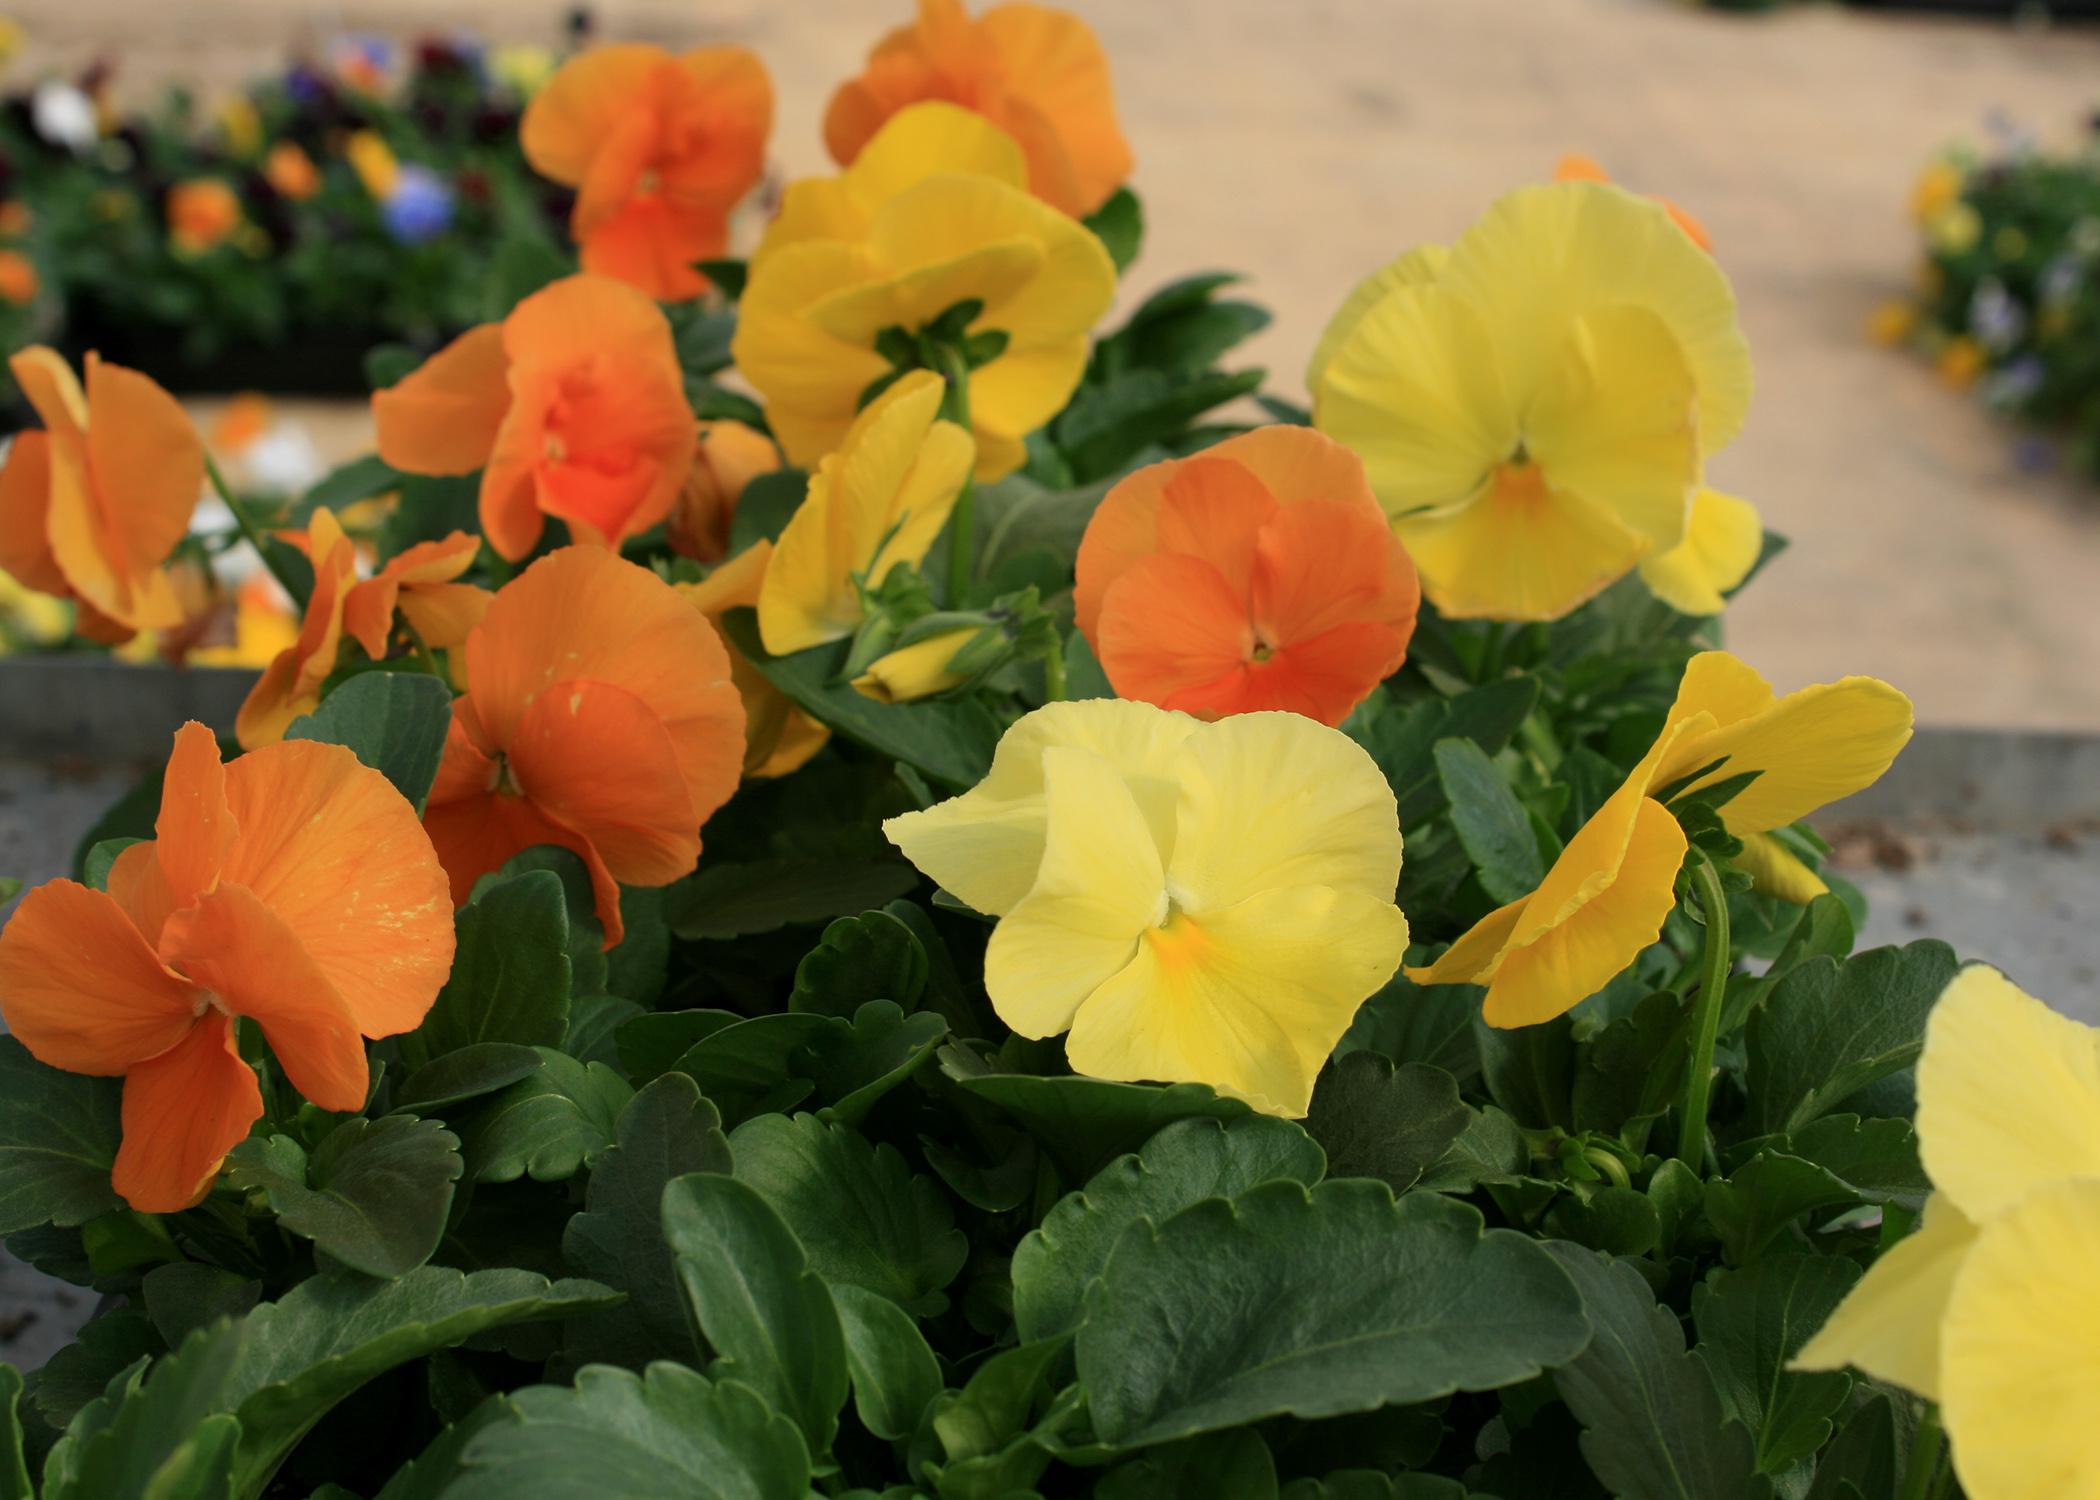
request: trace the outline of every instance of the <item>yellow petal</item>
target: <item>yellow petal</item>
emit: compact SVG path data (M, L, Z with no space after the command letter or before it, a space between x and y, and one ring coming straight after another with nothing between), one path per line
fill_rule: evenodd
M1235 905L1258 893L1295 886L1326 886L1390 903L1401 866L1402 842L1393 792L1367 751L1341 732L1303 716L1282 712L1236 714L1199 730L1184 744L1177 768L1181 788L1168 869L1177 904L1199 915Z
M1931 1013L1917 1073L1917 1126L1923 1163L1932 1182L1970 1218L1986 1223L2041 1185L2069 1177L2100 1177L2100 1031L2060 1015L1987 966L1970 965L1950 983Z
M1199 916L1181 915L1145 933L1135 958L1080 1005L1067 1044L1067 1058L1076 1071L1113 1080L1199 1081L1269 1112L1296 1118L1307 1112L1315 1078L1362 1001L1392 976L1407 943L1406 921L1390 900L1321 885L1266 890L1239 904Z
M1388 515L1395 518L1457 506L1477 494L1519 441L1518 416L1488 349L1487 332L1474 305L1439 285L1406 285L1393 290L1359 317L1352 332L1332 355L1323 380L1314 392L1314 426L1363 458L1368 479Z
M1595 309L1622 303L1656 313L1686 354L1698 393L1700 443L1707 455L1719 451L1740 430L1752 390L1749 358L1729 283L1713 258L1698 248L1661 206L1608 184L1572 182L1521 187L1498 201L1454 246L1442 281L1480 303L1509 388L1520 403L1538 386L1569 322Z
M969 625L936 635L887 653L870 664L864 673L853 680L852 686L864 695L885 703L903 703L949 690L967 679L949 669L953 657L980 634L981 626Z
M2008 1213L1984 1226L1956 1277L1941 1333L1941 1398L1957 1476L1970 1500L2089 1500L2100 1491L2100 1447L2092 1428L2100 1406L2100 1285L2093 1272L2100 1259L2100 1182L2089 1179L2041 1187Z
M1032 889L998 922L987 948L984 972L986 990L1000 1019L1021 1035L1040 1039L1066 1030L1088 994L1132 962L1141 935L1166 916L1167 900L1160 852L1144 817L1118 769L1091 751L1061 745L1043 753L1046 842Z
M1746 501L1703 487L1694 497L1684 540L1676 547L1641 561L1640 575L1651 591L1673 609L1691 616L1711 616L1723 612L1726 592L1741 584L1762 551L1763 529L1756 509Z
M1390 292L1400 287L1432 284L1448 261L1449 251L1443 246L1428 244L1410 249L1365 277L1350 292L1325 328L1309 363L1306 378L1307 389L1317 397L1328 368L1364 316Z
M1919 1230L1885 1251L1794 1359L1789 1368L1807 1371L1835 1371L1849 1366L1936 1400L1940 1390L1942 1321L1960 1269L1976 1240L1977 1230L1942 1194L1928 1200Z
M1829 888L1819 876L1768 832L1743 834L1744 851L1732 862L1751 875L1754 889L1761 894L1804 906L1816 897L1827 893Z
M999 916L1011 910L1034 885L1044 849L1044 756L1054 746L1087 749L1116 768L1145 818L1157 850L1172 849L1178 789L1174 774L1180 746L1202 726L1193 718L1144 703L1097 699L1049 704L1024 716L1005 731L985 779L970 791L925 810L891 818L884 823L884 832L917 868L975 910Z
M1041 272L1045 259L1044 247L1027 237L1010 237L962 248L950 257L843 289L811 305L805 314L814 325L843 342L871 347L880 331L895 326L912 332L931 323L959 303L973 299L989 306L1009 300ZM972 327L993 326L981 318Z
M1457 939L1430 965L1410 968L1405 972L1417 984L1456 984L1485 983L1491 978L1496 961L1521 921L1530 897L1523 897L1500 908L1480 920Z
M863 252L850 245L829 240L790 245L753 271L739 307L738 327L731 346L737 369L765 396L768 422L790 462L809 469L835 449L854 418L860 394L891 368L874 350L840 341L804 318L804 309L826 297L870 278L871 270Z
M1577 495L1616 520L1655 551L1672 549L1683 539L1700 465L1692 373L1679 346L1659 317L1636 306L1598 308L1573 320L1525 408L1522 427L1528 451L1553 491Z

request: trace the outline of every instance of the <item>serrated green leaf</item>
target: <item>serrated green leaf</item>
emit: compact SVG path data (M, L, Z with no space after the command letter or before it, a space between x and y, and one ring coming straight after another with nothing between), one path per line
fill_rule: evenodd
M167 1348L178 1347L191 1332L224 1317L242 1317L259 1302L261 1283L222 1268L184 1260L157 1266L143 1276L141 1288L145 1309Z
M580 1062L551 1048L537 1048L542 1066L534 1074L477 1104L454 1121L472 1180L499 1184L526 1175L537 1181L564 1181L614 1143L617 1118L633 1095L633 1088L605 1064Z
M1833 1213L1860 1203L1860 1196L1851 1186L1814 1163L1776 1151L1764 1151L1740 1167L1724 1181L1708 1180L1704 1188L1707 1217L1721 1238L1730 1263L1738 1265L1757 1256L1771 1240L1803 1215L1819 1211Z
M780 858L741 863L704 861L695 875L667 889L664 915L674 935L687 940L725 939L777 930L786 926L815 924L877 907L912 890L920 879L911 867L900 862Z
M1424 1172L1417 1185L1434 1191L1465 1192L1481 1184L1513 1181L1523 1173L1529 1159L1522 1131L1508 1115L1490 1105L1476 1111L1468 1108L1465 1127L1443 1154Z
M807 1069L816 1085L816 1096L824 1102L817 1113L826 1120L857 1126L881 1099L921 1071L949 1034L946 1020L929 1010L906 1015L889 1000L871 1000L861 1005L853 1016L850 1032L826 1031L812 1049Z
M28 1399L51 1428L63 1431L81 1410L97 1400L117 1377L144 1359L163 1354L169 1345L148 1315L139 1308L119 1306L105 1310L82 1325L72 1341L57 1350L43 1366L26 1377Z
M1111 1158L1140 1149L1156 1132L1177 1120L1192 1118L1233 1119L1252 1113L1242 1101L1223 1097L1203 1084L1154 1085L1121 1083L1072 1075L1044 1076L990 1072L962 1049L948 1046L940 1054L944 1071L971 1093L995 1105L1026 1129L1075 1180L1086 1180Z
M850 1017L862 1004L875 999L889 1000L905 1011L912 1009L927 984L929 959L912 930L887 911L874 910L835 920L826 927L820 941L797 965L790 1010Z
M1014 1250L1012 1269L1015 1326L1022 1341L1029 1342L1070 1333L1080 1324L1086 1288L1098 1278L1120 1236L1134 1223L1158 1225L1196 1203L1212 1198L1232 1198L1265 1181L1290 1180L1309 1186L1319 1181L1326 1165L1320 1146L1295 1124L1260 1115L1230 1120L1188 1119L1166 1126L1138 1152L1115 1159L1089 1180L1083 1190L1064 1196Z
M342 1264L376 1277L397 1277L429 1260L442 1237L462 1167L458 1139L439 1121L394 1113L376 1121L354 1116L341 1122L317 1145L310 1159L293 1138L284 1135L251 1138L237 1144L227 1158L227 1178L236 1188L263 1193L282 1226L309 1239Z
M540 1055L532 1046L514 1042L473 1042L431 1060L408 1075L394 1092L394 1109L428 1115L505 1088L531 1075L541 1067Z
M1486 1231L1478 1211L1440 1195L1417 1192L1397 1201L1383 1184L1349 1179L1307 1188L1273 1181L1232 1200L1202 1202L1154 1229L1135 1227L1119 1240L1102 1275L1088 1290L1075 1355L1099 1440L1123 1449L1235 1426L1283 1413L1310 1419L1521 1382L1574 1357L1589 1338L1580 1299L1568 1277L1538 1245L1509 1230Z
M1368 1177L1382 1180L1397 1193L1410 1188L1465 1132L1472 1114L1460 1099L1458 1084L1449 1072L1414 1061L1397 1068L1380 1053L1359 1052L1329 1061L1318 1078L1304 1127L1325 1151L1329 1178Z
M362 763L381 772L420 814L438 768L452 717L452 691L444 681L422 672L366 671L334 687L316 709L292 721L283 738L328 743L348 747Z
M109 1180L120 1137L121 1080L67 1073L36 1061L16 1038L0 1034L0 1234L10 1234L47 1223L70 1227L123 1207Z
M1482 991L1478 987L1461 985L1418 986L1398 971L1389 982L1364 1002L1335 1052L1338 1057L1360 1050L1376 1052L1397 1065L1418 1061L1443 1069L1464 1084L1479 1076L1480 1064L1471 1026L1480 1009Z
M1820 1451L1833 1432L1833 1420L1851 1390L1851 1377L1841 1372L1792 1372L1787 1367L1805 1342L1821 1327L1862 1274L1859 1266L1844 1256L1781 1253L1743 1270L1720 1270L1694 1289L1692 1310L1699 1341L1696 1352L1706 1364L1727 1411L1755 1437L1759 1469L1774 1476Z
M943 1388L939 1364L913 1316L888 1297L851 1283L832 1283L830 1290L841 1326L856 1412L862 1423L875 1436L894 1442L914 1434L928 1405Z
M1932 1187L1922 1167L1915 1130L1908 1120L1885 1118L1863 1120L1853 1115L1831 1115L1820 1118L1788 1139L1783 1150L1790 1155L1813 1163L1843 1181L1863 1202L1896 1205L1912 1215L1920 1212Z

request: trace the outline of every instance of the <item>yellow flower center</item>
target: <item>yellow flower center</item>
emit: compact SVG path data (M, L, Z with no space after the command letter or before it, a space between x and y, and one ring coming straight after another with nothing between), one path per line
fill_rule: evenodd
M1196 921L1170 905L1166 920L1144 934L1162 974L1170 982L1185 978L1205 967L1213 945L1210 937Z
M1546 501L1546 481L1538 464L1529 460L1520 447L1515 457L1495 469L1489 480L1488 497L1491 503L1504 508L1533 508Z

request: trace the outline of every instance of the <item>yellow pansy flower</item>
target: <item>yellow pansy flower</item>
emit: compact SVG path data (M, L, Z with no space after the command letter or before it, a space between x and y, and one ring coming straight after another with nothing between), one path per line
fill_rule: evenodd
M721 635L733 682L744 705L746 744L743 773L748 778L782 777L801 767L821 749L830 737L830 728L812 718L760 673L725 634ZM722 618L730 609L757 605L773 553L773 543L763 539L713 569L703 581L673 585L721 633Z
M1948 340L1937 357L1935 367L1942 380L1952 388L1962 390L1972 386L1988 366L1988 357L1977 341L1964 334Z
M367 192L375 199L384 200L392 196L399 177L399 161L386 141L373 130L358 130L350 136L344 148L344 154Z
M975 450L970 435L957 424L938 417L945 383L931 372L917 371L903 376L852 421L837 451L826 455L809 480L807 493L779 538L758 595L758 625L768 653L782 655L852 636L864 617L861 587L875 589L898 562L918 564L942 529L969 474Z
M981 625L966 625L890 651L870 664L864 672L853 680L852 686L865 696L887 703L901 703L944 692L968 680L968 675L950 670L955 656L983 631Z
M1923 226L1929 223L1948 207L1959 200L1965 179L1962 170L1954 163L1944 158L1931 163L1923 170L1913 186L1910 198L1910 210L1913 221Z
M738 368L766 399L768 420L791 461L806 466L839 445L865 392L895 369L876 343L890 329L911 337L960 303L983 304L966 333L1003 337L1003 347L969 372L969 413L977 444L977 478L994 480L1021 466L1025 436L1060 411L1085 370L1090 328L1106 309L1117 285L1113 264L1092 232L1029 194L1021 148L980 116L951 104L927 101L898 112L837 178L800 181L788 187L781 213L752 259L733 349Z
M1375 491L1420 570L1425 592L1447 616L1546 621L1566 614L1648 557L1668 552L1682 541L1704 458L1735 436L1747 409L1751 374L1728 280L1659 205L1600 182L1567 182L1519 189L1502 199L1446 253L1419 248L1384 268L1353 292L1323 336L1308 375L1316 427L1360 453Z
M1795 1359L1796 1370L1838 1370L1849 1365L1939 1402L1958 1477L1970 1500L2087 1500L2100 1490L2100 1450L2088 1429L2100 1397L2100 1287L2092 1272L2100 1257L2100 1030L2061 1016L1986 966L1967 967L1950 983L1931 1014L1917 1071L1917 1130L1923 1164L1935 1189L1919 1230L1881 1256Z
M1724 611L1726 593L1741 584L1761 554L1764 532L1757 510L1747 501L1704 487L1695 494L1683 541L1669 551L1641 560L1638 573L1651 592L1676 611L1691 616L1712 616Z
M1470 983L1488 985L1483 1016L1491 1026L1516 1027L1550 1021L1604 986L1655 940L1675 903L1674 883L1688 845L1681 827L1654 793L1691 791L1753 771L1761 774L1717 810L1729 833L1745 841L1742 863L1765 892L1802 902L1823 891L1822 882L1768 834L1876 781L1911 735L1912 705L1903 694L1874 678L1850 677L1777 698L1762 676L1728 652L1706 652L1689 661L1661 735L1620 787L1570 840L1536 891L1484 917L1431 965L1408 972L1419 983Z
M1037 1039L1067 1032L1066 1055L1075 1071L1112 1080L1198 1081L1274 1114L1303 1116L1317 1075L1363 999L1390 978L1406 946L1406 921L1393 903L1402 851L1392 790L1367 754L1343 734L1297 714L1252 712L1209 724L1141 702L1091 700L1051 704L1022 718L1003 736L986 779L965 795L885 822L885 832L917 867L967 904L999 918L986 952L985 981L996 1012L1016 1033Z

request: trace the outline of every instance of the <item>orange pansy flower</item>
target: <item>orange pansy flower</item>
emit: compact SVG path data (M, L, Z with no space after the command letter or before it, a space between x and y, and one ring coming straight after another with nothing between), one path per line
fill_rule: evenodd
M607 948L620 941L619 884L664 885L692 871L701 850L700 826L735 791L745 748L744 714L725 651L712 626L669 583L603 549L572 546L547 555L502 589L464 645L469 693L455 701L452 726L424 818L459 903L469 898L475 882L526 848L549 843L577 852L590 873Z
M1119 695L1207 718L1260 710L1288 710L1335 726L1403 661L1420 600L1415 569L1367 484L1362 463L1349 450L1307 427L1271 426L1235 437L1191 457L1141 468L1112 489L1092 517L1077 556L1076 619Z
M919 0L917 22L888 32L875 46L862 73L836 90L823 121L826 145L840 165L850 164L892 115L914 102L942 99L980 113L1015 139L1027 158L1030 191L1071 217L1084 217L1099 208L1130 175L1133 155L1118 125L1106 54L1091 29L1075 15L1027 2L994 5L973 21L958 0Z
M692 265L726 250L728 214L762 176L773 105L770 79L757 55L741 47L709 47L674 56L654 45L626 44L595 48L563 64L528 104L521 123L521 146L534 169L578 191L570 225L586 270L624 279L659 301L700 296L709 283Z
M745 776L753 777L782 777L803 765L830 739L830 729L801 710L749 662L725 637L732 679L743 702L746 718ZM775 544L762 540L716 568L702 582L677 585L681 594L719 629L722 616L733 607L756 607Z
M107 893L64 879L31 891L0 935L0 1018L38 1060L67 1071L125 1078L114 1187L132 1207L144 1212L175 1212L202 1198L221 1160L262 1112L256 1076L235 1048L235 1018L255 1020L290 1082L314 1105L333 1112L362 1109L369 1088L363 1038L397 1034L419 1025L450 970L455 938L443 872L411 806L385 778L339 746L302 741L270 746L223 766L211 731L193 721L177 731L153 839L127 847L110 869Z
M268 152L263 169L265 178L278 193L289 199L302 200L312 197L320 187L319 172L310 156L295 142L280 141Z
M521 560L538 544L546 514L564 519L577 541L614 547L667 518L687 477L698 435L668 322L656 304L622 282L590 274L560 279L521 302L501 324L482 324L452 342L397 384L373 395L380 457L401 471L430 475L465 475L481 469L480 520L491 546L506 559Z
M30 589L79 602L79 633L101 642L118 644L140 629L168 628L181 622L182 610L161 566L188 529L204 478L204 447L178 402L146 376L87 354L85 390L56 351L37 345L14 355L8 363L22 391L46 425L16 436L0 475L0 566Z
M41 281L34 264L27 256L18 251L0 249L0 297L17 306L28 304L35 299L41 287Z
M783 463L772 439L743 423L726 419L699 422L698 446L684 486L668 522L667 535L675 551L702 562L716 562L727 554L736 505L746 485L758 475L777 471Z
M269 663L243 702L236 719L236 737L244 749L250 750L279 741L294 720L318 707L324 683L336 667L344 631L345 612L350 592L357 585L355 547L329 511L320 507L314 513L301 547L313 565L314 582L298 637Z
M1600 163L1583 153L1571 152L1563 155L1556 167L1552 180L1556 182L1578 181L1604 183L1611 183L1613 179ZM1658 195L1647 195L1662 207L1669 215L1701 249L1712 252L1712 243L1708 232L1700 220L1669 199Z
M385 656L397 609L425 646L435 651L460 645L485 614L494 596L487 589L455 581L472 565L479 551L479 539L469 533L456 531L442 539L415 544L389 560L375 576L351 586L345 598L343 628L375 661Z
M177 248L187 253L201 253L214 247L226 239L243 221L239 200L230 185L217 179L207 178L178 183L168 193L166 212L170 236Z

